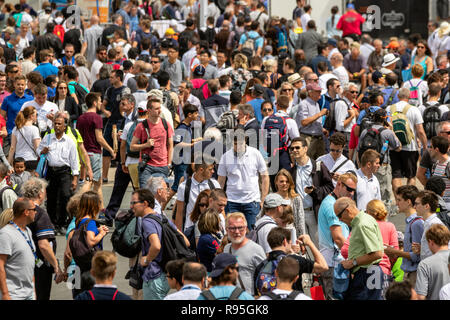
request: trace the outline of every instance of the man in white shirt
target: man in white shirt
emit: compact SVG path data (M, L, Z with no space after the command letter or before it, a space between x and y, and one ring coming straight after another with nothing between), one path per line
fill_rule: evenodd
M376 199L381 200L381 195L380 186L377 178L374 174L380 166L380 155L376 150L370 149L365 151L361 158L361 168L356 171L356 173L358 180L356 194L356 200L358 209L365 211L368 203L372 200Z
M342 54L339 51L338 53L334 53L331 57L330 62L333 68L333 69L332 73L337 77L340 82L342 86L346 86L349 82L349 78L348 73L346 69L343 65L344 58Z
M246 145L244 137L244 129L242 125L238 125L234 138L234 148L226 152L220 160L218 171L218 181L221 187L225 188L225 181L227 178L227 194L228 200L226 213L231 213L236 211L244 213L250 230L252 230L255 223L255 219L259 212L262 204L269 190L269 181L268 170L265 161L258 149ZM259 174L262 178L262 190L259 189Z
M34 100L26 102L21 106L21 111L27 107L31 106L35 108L37 112L37 122L39 129L40 133L47 131L48 129L52 129L52 120L55 113L59 111L58 106L54 103L47 100L47 93L48 89L46 85L42 84L38 84L34 89Z
M344 146L346 145L346 137L341 132L336 132L329 138L330 144L330 152L318 158L317 161L323 162L330 172L331 176L332 174L334 188L336 185L338 179L340 175L350 171L356 172L356 168L353 162L343 155Z
M57 112L54 117L53 124L55 132L48 135L43 138L37 150L37 154L47 154L48 165L48 169L46 178L49 183L47 189L47 210L52 218L52 222L59 231L64 234L68 224L67 218L68 216L66 208L67 203L75 190L77 186L79 171L79 163L77 160L77 146L71 137L66 135L65 132L67 125L67 120L62 112Z
M329 70L328 69L327 63L324 61L320 61L317 65L317 69L320 76L319 77L319 85L322 89L322 94L325 94L327 91L327 84L330 79L334 79L338 80L336 75L335 75Z
M91 83L93 83L99 79L99 72L103 64L107 62L107 47L105 46L99 46L96 51L96 57L97 57L94 61L91 67Z
M402 150L399 152L394 152L390 154L392 171L392 183L394 194L397 188L402 185L402 178L407 178L407 185L415 185L415 178L417 171L417 164L419 156L419 147L416 141L420 139L421 148L426 148L428 144L426 135L423 128L423 120L419 108L411 107L408 103L410 93L409 89L403 88L399 90L398 97L400 101L396 104L387 107L386 112L392 115L395 107L395 112L403 112L405 108L409 108L406 113L411 129L414 134L414 137L409 144L402 146Z
M182 57L182 62L184 63L186 70L187 70L191 71L193 66L198 63L197 54L200 50L199 39L197 36L193 36L187 40L187 43L188 51L185 52ZM194 61L197 60L197 62Z

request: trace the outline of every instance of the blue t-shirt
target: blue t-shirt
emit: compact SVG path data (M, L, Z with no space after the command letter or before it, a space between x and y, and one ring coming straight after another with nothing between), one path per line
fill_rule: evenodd
M334 211L334 205L336 200L333 196L329 195L322 201L318 214L318 224L319 244L320 248L325 247L330 248L334 248L334 242L331 235L330 227L335 225L337 226L341 226L344 238L347 238L349 234L349 229L347 225L339 220Z
M248 32L247 33L250 39L254 39L255 41L255 52L258 48L262 48L264 44L264 39L260 35L258 32L252 30ZM247 41L247 37L245 33L244 32L241 36L239 43L241 45L242 45Z
M44 79L44 80L50 75L58 75L58 68L49 63L42 63L36 67L33 71L36 71L40 73Z
M365 116L367 112L366 113L366 109L364 110L362 110L356 122L357 125L361 125L361 122L362 120ZM377 110L381 108L378 106L370 106L369 109L371 112L375 112Z
M20 110L22 106L25 102L33 100L33 97L26 94L25 93L22 97L18 97L14 91L13 93L4 99L0 109L6 111L7 121L6 123L8 135L12 134L12 131L15 126L15 121L16 117Z
M215 286L210 289L209 289L213 295L218 299L216 300L228 300L232 293L236 287L234 286ZM245 291L239 296L238 300L254 300L253 296L252 296L248 293ZM200 294L197 300L207 300Z
M91 220L87 226L87 229L85 230L93 232L96 237L99 233L96 222L93 220ZM82 219L76 228L77 229L87 222L88 220L88 218L83 218L85 219ZM104 240L102 240L96 245L101 249L99 250L103 250L102 241Z
M255 114L255 116L259 124L261 124L263 117L261 111L261 104L265 101L263 100L265 99L257 98L247 102L253 107Z
M150 218L146 218L148 215L142 218L142 242L143 240L142 256L146 256L150 248L150 244L148 239L151 234L157 234L160 241L161 241L162 232L162 228L160 224L156 221ZM148 266L144 269L143 280L146 281L152 280L158 278L164 270L162 270L158 262L161 262L162 256L162 247L157 256L154 260L150 262ZM176 228L173 222L169 219L169 223L175 230ZM162 219L162 214L154 214L161 219Z
M388 100L394 89L393 87L388 87L382 90L384 102L382 106L380 107L385 108L387 107ZM396 93L395 93L391 102L389 105L395 104L400 101L398 97L398 92L399 92L398 88Z

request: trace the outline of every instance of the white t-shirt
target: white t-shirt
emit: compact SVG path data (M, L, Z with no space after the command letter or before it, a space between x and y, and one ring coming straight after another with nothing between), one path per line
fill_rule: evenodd
M58 106L54 103L49 101L46 101L42 106L37 104L36 100L32 100L24 103L19 111L23 111L26 107L30 106L34 107L37 111L37 120L40 132L45 131L49 128L51 129L53 128L53 124L51 120L47 118L47 115L51 113L54 114L59 111L59 110Z
M409 121L410 127L415 137L417 137L416 126L416 125L421 124L423 124L423 119L419 109L413 106L408 111L406 115ZM392 115L392 111L391 110L393 106L396 106L396 111L401 112L403 109L407 104L407 102L403 101L401 101L396 104L387 107L386 111L390 114ZM407 151L417 151L418 149L416 139L413 139L410 144L403 146L402 145L402 150Z
M260 152L255 148L247 146L244 155L237 157L234 154L234 150L232 149L228 151L221 157L218 169L218 176L228 177L227 184L227 192L228 201L243 203L260 202L261 200L261 196L259 188L259 178L258 174L267 173L267 166Z
M333 78L339 80L336 75L335 75L332 73L324 73L326 74L322 74L319 78L319 82L318 83L321 88L322 88L322 92L320 93L324 94L327 92L327 88L326 85L327 81Z
M428 92L428 85L426 81L421 79L412 79L403 83L402 88L405 88L409 89L413 86L417 86L419 88L418 93L419 105L423 105L424 104L423 97L427 96Z
M15 158L21 157L25 159L25 161L32 161L37 160L37 156L35 150L30 148L32 147L34 148L33 140L40 139L39 129L33 125L28 125L30 126L25 126L20 129L20 133L17 128L18 127L14 127L12 133L16 138L17 142L15 152Z
M272 291L274 294L281 295L289 295L292 291L283 290L279 289L275 289ZM296 296L295 300L312 300L311 298L307 296L303 293L301 293ZM259 300L272 300L271 298L265 295L262 295L262 296L257 299Z
M334 69L333 69L332 73L337 77L341 84L341 88L342 87L346 86L349 82L349 78L348 73L345 67L344 66L340 66Z
M134 122L133 120L125 125L121 135L120 138L122 140L126 141L127 139L128 133L130 129ZM139 156L138 158L130 157L127 155L125 163L125 166L127 166L131 164L138 164L139 162ZM144 120L145 119L138 119L138 122L140 122Z
M439 300L450 300L450 283L447 284L441 288L439 295Z

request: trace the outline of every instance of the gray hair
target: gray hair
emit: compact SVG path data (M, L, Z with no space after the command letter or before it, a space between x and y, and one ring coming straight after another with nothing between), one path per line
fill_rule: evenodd
M210 127L205 131L204 135L204 139L206 140L210 140L222 141L222 134L220 130L218 128L214 127Z
M67 127L69 119L69 115L67 111L57 111L54 116L53 121L54 121L59 118L63 118L64 119L64 123Z
M154 196L156 195L158 190L164 188L163 185L163 184L167 184L166 183L163 177L151 177L147 180L146 189L148 189Z
M103 65L99 71L99 79L104 80L104 79L108 79L110 74L113 70L113 69L112 65L104 64Z
M409 99L410 94L410 90L407 88L401 88L398 93L398 96L399 100Z
M253 107L249 104L239 104L237 107L240 112L241 110L244 115L248 115L252 118L253 118L255 117L255 113Z
M136 100L133 94L124 94L121 99L122 102L122 100L126 100L134 105L133 106L137 105L136 104Z
M21 188L21 192L23 196L30 199L34 199L39 197L39 194L45 190L48 184L48 182L43 179L34 177L28 180L23 184Z
M437 57L436 60L436 64L439 65L445 60L448 59L446 55L441 55Z
M0 164L0 177L3 178L7 176L8 172L8 168L5 164L1 163Z
M354 87L358 88L358 87L355 83L351 82L347 83L344 87L344 91L350 91L352 87Z

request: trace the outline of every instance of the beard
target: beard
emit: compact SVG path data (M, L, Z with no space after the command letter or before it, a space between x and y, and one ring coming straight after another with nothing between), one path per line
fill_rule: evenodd
M229 235L230 242L233 244L240 244L244 241L246 236L244 235L241 237L235 238Z

